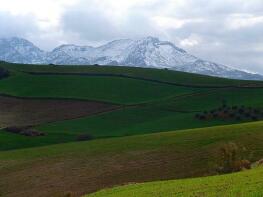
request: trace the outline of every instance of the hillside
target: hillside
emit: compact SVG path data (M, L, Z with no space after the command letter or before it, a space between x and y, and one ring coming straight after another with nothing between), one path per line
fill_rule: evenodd
M194 74L164 69L143 68L137 67L131 67L109 66L94 66L90 65L82 66L73 65L69 66L58 65L60 66L52 65L39 65L17 64L13 64L4 62L0 63L1 67L4 67L11 70L17 71L39 73L81 73L104 74L108 74L123 75L131 77L137 77L171 83L184 85L207 86L217 86L242 85L250 83L262 85L263 82L259 81L236 80L216 77L212 77L205 75Z
M211 197L215 196L240 197L246 197L263 196L263 184L262 180L263 172L262 166L261 168L251 170L239 173L233 174L202 178L188 179L184 180L168 181L157 182L141 184L132 184L127 186L110 189L95 193L96 194L87 195L87 197L135 197L147 197L168 196L174 196L178 197L189 196L202 196Z
M253 116L242 119L236 118L228 119L220 118L207 121L196 119L196 114L205 111L210 111L221 106L224 99L229 107L235 106L255 109L261 111L263 104L263 93L262 82L234 80L218 78L166 70L124 67L92 66L82 67L68 66L48 66L24 65L1 63L1 67L9 70L11 76L0 80L0 101L1 111L0 128L16 126L32 126L39 131L44 132L45 136L33 138L10 133L4 131L0 132L1 140L0 150L7 150L76 141L82 135L90 135L94 138L103 138L171 131L237 123L252 121Z
M110 187L126 184L196 177L216 174L217 157L219 150L225 143L233 142L248 150L245 156L253 162L263 158L262 132L263 124L263 86L262 82L234 80L211 77L167 70L109 66L65 66L27 65L11 64L2 62L0 66L9 73L0 82L0 175L0 196L62 196L69 195L78 196L95 192ZM40 136L27 136L24 132L40 133ZM244 123L256 120L260 120L252 123ZM201 119L203 113L207 118ZM20 129L20 133L16 133L16 129ZM83 138L90 141L83 142Z
M15 196L48 196L56 195L61 196L71 193L74 196L78 196L118 185L163 180L167 180L202 176L215 174L216 164L219 148L226 143L231 142L237 143L240 147L244 147L248 150L246 155L253 162L263 158L263 146L262 142L263 136L263 122L250 123L237 125L215 127L181 131L160 133L108 139L103 139L86 142L69 143L38 148L34 148L11 151L0 151L0 172L1 176L0 183L0 190L2 195Z

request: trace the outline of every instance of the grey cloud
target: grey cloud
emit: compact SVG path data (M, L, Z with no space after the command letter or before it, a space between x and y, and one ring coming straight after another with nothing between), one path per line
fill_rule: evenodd
M198 37L202 40L199 44L193 47L187 47L186 49L197 56L201 56L202 58L214 61L235 67L263 73L263 60L262 56L263 52L263 23L257 23L239 28L234 29L229 27L229 21L234 20L234 15L241 15L247 14L251 16L263 16L263 2L260 0L245 1L241 0L224 0L226 1L218 0L211 1L197 0L186 0L187 4L177 9L175 13L168 14L169 17L174 17L182 19L193 19L198 18L203 20L197 23L193 22L188 23L179 29L168 29L168 34L176 38L177 44L179 44L181 40L186 39L194 35Z
M1 12L0 10L0 37L7 37L14 36L27 37L28 34L31 34L37 31L38 29L36 24L32 16L28 15L22 16L14 16L7 12Z
M66 34L69 33L76 33L82 39L86 39L90 41L112 40L122 38L133 38L138 37L147 36L151 34L155 35L159 35L152 22L150 15L145 7L136 7L129 9L117 23L112 17L108 15L102 10L93 3L91 1L88 7L87 5L87 1L82 1L77 6L69 9L65 12L62 18L61 22L63 30ZM149 6L153 6L151 3Z
M76 7L72 9L67 10L67 11L62 18L62 27L65 32L71 32L76 33L82 38L87 39L93 41L105 40L110 39L116 35L115 31L116 27L111 22L109 17L104 14L101 10L95 8L95 6L93 7L87 7L83 5L84 7L85 8L80 7Z

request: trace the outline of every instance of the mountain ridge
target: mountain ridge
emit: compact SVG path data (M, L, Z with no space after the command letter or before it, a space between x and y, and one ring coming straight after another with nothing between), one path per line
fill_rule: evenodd
M135 40L129 39L121 39L112 41L98 47L88 46L80 46L72 44L64 44L59 46L48 52L42 50L26 39L15 37L0 39L0 60L14 63L33 64L46 64L69 65L106 65L131 66L157 68L161 69L165 68L180 71L207 75L228 78L254 80L263 80L263 76L251 73L201 59L194 56L188 53L184 50L178 47L171 42L167 41L160 41L159 38L149 36L144 38Z

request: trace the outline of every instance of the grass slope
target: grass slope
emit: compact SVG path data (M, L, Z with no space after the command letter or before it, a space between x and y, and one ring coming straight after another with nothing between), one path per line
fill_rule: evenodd
M73 76L68 76L40 75L42 76L19 73L12 73L12 76L6 79L0 80L0 93L3 93L15 96L26 97L63 98L69 98L93 100L124 104L133 104L152 101L171 96L172 95L178 95L193 92L193 89L162 84L152 82L114 77L99 77Z
M202 75L181 72L162 69L143 68L135 67L111 66L60 66L38 65L26 65L5 63L1 63L0 66L14 71L31 72L40 72L63 73L93 73L116 74L121 74L130 76L146 78L150 79L154 79L169 82L182 84L195 85L216 86L237 85L251 83L256 84L263 85L263 82L248 81L236 80L213 77Z
M64 132L67 133L76 132L89 133L96 137L121 136L141 134L157 132L196 128L237 123L243 122L238 120L215 120L203 121L195 118L195 114L199 111L210 110L219 107L223 99L227 100L229 105L242 105L263 108L263 89L232 89L221 90L217 90L213 92L187 96L183 97L176 97L150 103L146 105L123 109L91 117L85 117L78 119L56 122L48 124L44 124L37 127L39 130L50 133Z
M47 136L32 139L0 132L2 144L0 146L0 150L7 150L17 148L22 148L40 146L57 143L61 143L75 141L78 135L83 134L90 134L97 138L106 137L132 135L175 130L197 128L226 124L239 123L242 121L226 121L222 120L208 121L201 121L194 118L195 112L212 109L221 105L223 99L227 101L229 105L243 105L263 108L263 88L198 88L178 86L127 78L115 77L109 77L65 75L36 75L26 74L20 71L26 71L45 72L78 73L82 72L97 73L123 74L131 76L135 76L179 83L182 83L185 77L185 83L191 84L214 85L216 81L218 86L231 85L239 85L241 81L216 78L177 72L164 70L138 68L120 67L98 67L90 66L86 67L46 66L40 66L8 64L5 66L12 70L11 77L4 79L0 81L0 93L8 94L21 97L46 98L69 98L105 101L125 105L136 104L136 106L123 108L123 109L91 117L89 116L81 118L39 125L37 129L46 132ZM14 124L20 121L19 114L14 114ZM37 105L34 112L38 110ZM241 83L248 83L246 80Z
M62 132L68 133L73 132L80 132L92 134L95 137L119 136L134 135L158 132L195 128L235 123L238 123L238 121L225 121L221 120L209 121L201 121L195 118L195 113L183 113L170 111L152 107L136 107L132 108L128 108L106 113L96 116L89 117L85 117L78 119L57 122L48 124L42 124L36 128L42 131L51 133Z
M171 197L200 196L212 197L216 196L235 197L258 197L263 196L263 182L262 178L263 174L263 167L243 172L233 174L200 178L181 180L156 182L140 184L133 184L126 186L105 190L86 196L87 197L136 197L166 197L164 196Z
M263 158L263 122L256 122L237 125L215 127L199 129L160 133L109 139L103 139L79 143L69 143L38 148L34 148L11 151L4 151L0 152L0 194L4 196L62 196L69 192L76 196L82 195L106 188L129 183L135 183L191 177L195 177L215 174L215 164L219 148L224 144L231 141L247 148L249 154L252 162Z

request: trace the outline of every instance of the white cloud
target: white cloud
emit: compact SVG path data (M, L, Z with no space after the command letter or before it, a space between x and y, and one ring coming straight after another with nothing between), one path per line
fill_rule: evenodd
M187 48L196 46L200 44L201 44L202 40L199 36L195 35L192 35L187 38L180 41L180 45L183 47Z
M236 30L237 29L243 28L252 27L256 25L263 25L263 16L255 16L252 14L233 14L232 16L231 14L227 20L226 24L228 27L228 28Z

